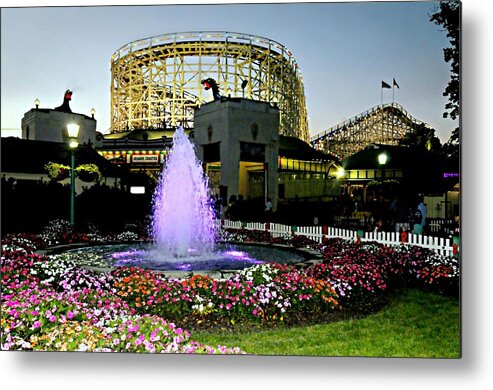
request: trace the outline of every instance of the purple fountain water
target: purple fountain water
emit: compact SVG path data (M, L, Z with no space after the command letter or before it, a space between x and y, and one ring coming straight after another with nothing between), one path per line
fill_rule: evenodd
M214 215L209 199L209 192L208 183L203 171L200 161L196 158L194 147L184 132L183 128L178 128L175 132L173 139L173 146L168 156L153 198L152 234L159 251L166 257L186 257L209 253L213 250L215 235Z

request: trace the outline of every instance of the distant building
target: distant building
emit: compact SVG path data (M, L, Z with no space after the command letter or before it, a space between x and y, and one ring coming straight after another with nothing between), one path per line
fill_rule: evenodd
M79 125L78 141L79 145L75 152L76 165L87 164L96 164L103 175L103 183L112 186L121 185L121 178L124 171L103 158L96 152L95 147L100 144L103 136L96 131L97 122L92 111L91 116L72 112L70 105L72 93L69 89L64 94L63 104L52 109L39 107L39 101L35 101L36 107L25 113L21 123L22 133L22 139L12 137L2 138L2 177L19 181L50 181L44 166L49 162L70 165L70 150L68 144L67 125L73 123ZM76 192L80 193L83 187L90 187L93 183L85 183L76 178L75 184ZM61 184L69 184L71 180L65 179Z
M78 143L83 144L94 145L96 141L97 135L96 128L97 122L93 115L89 116L78 113L73 113L70 107L70 103L72 92L68 89L65 93L62 105L53 109L47 108L39 108L38 105L25 113L21 123L22 139L28 140L43 141L66 143L68 139L67 130L67 124L74 123L79 125Z
M343 160L342 165L344 170L340 172L339 177L344 188L349 195L361 194L360 200L364 201L381 196L389 196L398 195L402 198L414 199L419 193L431 196L441 196L452 188L456 183L453 178L446 177L443 172L443 160L437 155L422 148L376 144L370 144L364 149ZM451 209L447 214L452 214Z
M340 164L338 159L333 155L316 150L307 143L295 137L279 135L279 109L270 104L249 99L223 97L219 100L204 104L195 113L195 128L184 130L196 146L198 158L202 161L213 191L227 198L232 195L242 195L244 199L262 199L269 196L274 203L297 199L326 200L338 197L340 193L339 181L334 178ZM157 129L148 128L105 134L101 144L97 149L99 154L118 166L125 167L131 172L145 172L157 178L162 169L168 152L171 147L175 128Z
M275 211L279 200L310 197L337 196L339 192L338 182L334 179L338 166L336 157L315 150L303 141L294 137L280 136L279 131L279 109L275 105L248 99L224 97L218 100L202 105L195 113L194 122L195 126L193 140L196 145L198 157L203 163L214 190L227 200L232 195L241 195L246 199L262 198L271 200Z
M172 138L174 133L174 129L137 129L121 132L116 132L104 135L103 139L97 148L99 154L112 163L123 167L127 167L130 172L139 172L143 171L157 177L161 171L167 154L172 145ZM190 130L185 131L190 136Z

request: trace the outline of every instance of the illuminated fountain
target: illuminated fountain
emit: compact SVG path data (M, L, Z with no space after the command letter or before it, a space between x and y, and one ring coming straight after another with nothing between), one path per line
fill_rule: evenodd
M174 133L172 150L169 154L153 199L152 235L159 250L167 257L183 257L195 253L203 254L210 253L213 249L215 238L214 214L210 202L208 183L204 175L201 164L196 157L194 147L181 127Z

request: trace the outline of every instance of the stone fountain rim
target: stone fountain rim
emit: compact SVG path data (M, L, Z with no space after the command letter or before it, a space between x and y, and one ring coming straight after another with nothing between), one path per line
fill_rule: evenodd
M229 240L218 240L217 243L225 244L259 246L275 248L286 250L290 250L301 253L305 260L297 263L293 263L292 265L301 267L322 262L323 258L322 254L310 248L299 248L289 245L261 242L249 242ZM129 240L125 241L117 240L109 240L111 241L84 243L76 243L51 246L43 249L35 251L36 254L49 256L63 253L69 250L99 246L122 245L140 244L151 243L151 241L143 240ZM237 270L203 270L185 271L153 270L153 272L161 273L168 277L184 279L191 277L195 274L198 274L218 279L221 279L240 271ZM109 272L117 269L120 267L104 267L78 266L81 268L99 272Z

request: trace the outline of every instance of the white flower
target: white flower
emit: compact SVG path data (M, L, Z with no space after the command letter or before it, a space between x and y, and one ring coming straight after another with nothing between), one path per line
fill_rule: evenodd
M88 350L88 346L86 344L83 343L79 344L79 345L77 349L79 351L86 351Z

